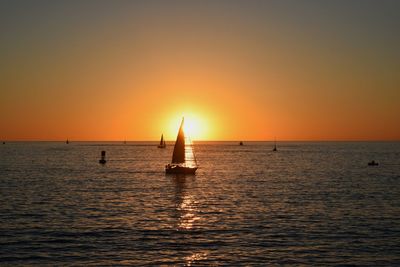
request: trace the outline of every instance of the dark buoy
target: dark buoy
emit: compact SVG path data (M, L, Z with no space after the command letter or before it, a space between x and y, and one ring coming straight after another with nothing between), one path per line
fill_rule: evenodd
M101 159L99 161L100 164L105 164L106 162L105 156L106 152L107 151L101 151Z
M241 140L239 143L240 146L243 146L243 142Z
M2 142L4 146L5 144L4 140L3 142Z
M373 159L371 162L368 162L368 166L378 166L379 164L379 163L374 161Z

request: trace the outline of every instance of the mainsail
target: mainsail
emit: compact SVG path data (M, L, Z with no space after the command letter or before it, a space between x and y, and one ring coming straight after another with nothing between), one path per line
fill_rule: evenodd
M174 148L172 159L172 163L178 164L181 163L185 163L185 137L183 129L184 119L183 117L182 120L177 137Z
M163 146L165 145L165 143L163 137L163 133L161 136L160 144L158 145Z

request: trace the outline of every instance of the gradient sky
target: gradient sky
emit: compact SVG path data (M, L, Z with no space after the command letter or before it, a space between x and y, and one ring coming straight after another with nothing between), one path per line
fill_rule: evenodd
M400 140L400 1L377 1L359 0L317 1L285 0L269 1L233 0L195 1L36 1L0 0L0 140L157 140L163 131L168 140L174 140L182 114L199 124L193 139L224 140L302 140Z

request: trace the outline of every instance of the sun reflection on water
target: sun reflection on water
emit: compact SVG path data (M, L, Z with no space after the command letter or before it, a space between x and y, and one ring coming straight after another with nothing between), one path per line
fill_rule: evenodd
M174 197L175 204L176 220L176 224L175 228L179 231L188 231L195 230L202 218L199 216L200 212L199 207L199 203L196 197L193 193L193 187L195 187L196 180L194 176L183 176L178 175L173 178L173 180L175 187L175 199ZM189 255L185 253L186 255L181 259L185 262L184 266L193 266L199 261L207 260L209 252L204 250L200 251L195 251L191 250Z
M175 198L175 204L178 218L177 225L177 230L186 230L193 229L194 225L196 221L200 220L200 217L198 215L198 203L195 198L190 192L187 188L187 184L186 177L178 177L178 176L174 178L175 184L176 193Z
M185 137L185 161L184 165L187 167L197 167L197 165L194 148L193 147L193 142L189 137Z
M192 266L192 264L196 263L196 261L204 260L207 259L208 253L204 252L199 252L201 253L195 253L189 256L185 257L186 264L184 265L187 266Z
M179 221L178 225L178 229L184 229L188 230L193 228L193 224L201 218L197 215L196 205L196 201L192 197L187 195L185 196L184 196L181 204L177 208L177 209L180 213Z

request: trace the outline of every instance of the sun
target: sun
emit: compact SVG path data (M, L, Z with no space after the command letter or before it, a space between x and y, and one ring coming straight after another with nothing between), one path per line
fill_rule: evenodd
M170 126L171 124L171 128L170 132L174 134L172 134L173 138L176 138L176 135L179 129L179 128L182 118L184 118L184 129L185 135L191 139L192 140L204 140L208 138L208 129L206 120L202 117L196 114L190 113L186 113L179 116L175 117L173 121L171 121Z
M201 132L202 127L198 120L188 119L190 118L185 118L184 127L185 134L194 139L196 139L199 137L201 137Z

